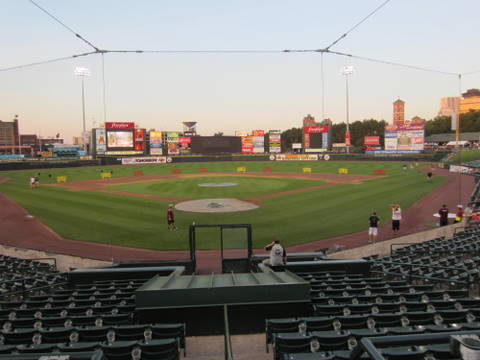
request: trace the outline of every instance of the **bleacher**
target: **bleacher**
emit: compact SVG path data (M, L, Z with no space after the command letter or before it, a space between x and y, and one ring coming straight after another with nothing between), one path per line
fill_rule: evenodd
M148 279L108 280L93 281L88 284L73 284L67 281L67 276L56 271L52 266L33 261L2 257L2 266L3 292L0 303L0 359L47 359L62 355L66 359L140 359L171 360L178 359L182 350L186 355L185 336L185 324L179 323L161 324L163 323L141 324L137 321L135 313L135 290Z
M265 350L273 360L341 359L462 359L461 349L478 346L476 337L480 332L480 299L478 293L480 255L479 251L480 227L471 227L455 234L452 239L439 238L394 249L388 256L374 256L354 260L302 259L275 270L289 273L303 283L307 282L305 312L296 312L295 307L283 317L266 317L265 322ZM5 256L1 258L0 330L0 359L65 359L174 360L187 355L186 346L187 325L182 321L172 322L172 318L183 319L179 309L170 309L169 321L161 322L142 316L137 301L138 289L153 289L154 279L163 276L161 283L167 288L174 289L174 285L202 283L211 286L229 281L246 284L243 276L231 274L223 277L187 275L180 271L180 267L156 267L151 263L142 268L137 264L59 273L53 265L31 260L22 260ZM250 278L265 286L266 279L273 278L285 283L283 275L266 268L256 268L265 275L252 273ZM237 316L235 322L243 320Z
M456 234L450 239L439 238L403 247L394 251L386 257L372 256L365 259L371 262L370 276L352 274L347 271L323 272L308 271L296 273L311 283L311 316L270 319L266 319L266 341L267 351L272 351L274 360L341 359L461 359L460 350L462 341L480 349L480 341L470 339L480 333L480 298L476 297L478 290L480 256L479 251L480 228L472 227ZM453 340L456 335L465 336L469 339Z

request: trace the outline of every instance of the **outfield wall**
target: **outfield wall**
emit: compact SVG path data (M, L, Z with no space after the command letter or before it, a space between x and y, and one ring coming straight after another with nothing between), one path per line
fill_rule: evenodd
M100 157L94 160L29 160L0 162L0 171L57 168L92 166L122 165L122 157L111 157ZM438 161L446 155L442 151L437 153L421 154L379 154L375 155L369 154L328 154L329 161L382 161L413 162L419 161L428 162L434 162ZM270 154L227 154L223 155L184 155L167 157L171 163L218 162L245 161L268 161L275 162L271 158ZM314 161L327 161L323 158L326 154L320 154L319 159Z

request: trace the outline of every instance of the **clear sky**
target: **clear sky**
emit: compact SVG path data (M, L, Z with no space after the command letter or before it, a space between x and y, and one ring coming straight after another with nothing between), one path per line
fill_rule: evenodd
M307 114L322 118L321 56L317 53L279 53L272 54L106 54L105 62L107 121L134 121L144 128L162 130L182 130L181 121L197 121L199 134L209 135L218 130L231 135L235 130L284 129L301 126L301 120ZM34 0L101 49L152 50L256 49L261 50L316 49L325 47L383 2L382 0L149 0ZM391 0L388 4L331 49L357 55L458 73L480 70L480 55L478 21L480 0L441 1L435 0ZM93 74L86 81L87 127L103 122L101 55L92 56L27 68L0 72L0 120L9 121L19 113L21 134L33 133L48 136L58 133L68 141L82 130L81 81L74 74L75 66L87 66ZM350 103L351 121L372 118L391 121L393 101L399 97L406 102L406 118L416 116L431 119L438 111L440 97L459 95L459 85L456 76L424 72L327 54L324 58L325 86L325 116L336 122L345 121L345 79L339 72L343 65L353 65L356 73L350 77ZM87 52L91 49L27 0L0 0L0 68ZM462 76L462 90L480 86L480 73Z

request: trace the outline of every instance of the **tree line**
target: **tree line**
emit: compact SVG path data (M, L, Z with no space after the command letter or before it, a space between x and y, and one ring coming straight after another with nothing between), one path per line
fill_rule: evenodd
M349 124L352 146L361 148L364 144L364 136L379 136L381 145L384 139L384 128L387 123L385 120L368 119L361 121L355 121ZM451 120L450 116L438 116L430 120L427 120L425 124L425 136L442 133L452 133L456 131L451 130ZM461 132L480 132L480 111L472 111L460 115L460 128ZM294 128L283 131L281 135L281 141L282 151L290 150L292 143L302 143L302 128ZM341 143L345 142L346 123L342 122L333 124L331 130L331 143Z

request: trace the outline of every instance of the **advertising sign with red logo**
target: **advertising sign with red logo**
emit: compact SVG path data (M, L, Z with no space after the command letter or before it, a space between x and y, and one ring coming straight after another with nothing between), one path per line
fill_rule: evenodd
M364 139L364 144L367 145L380 145L380 137L378 136L365 136Z
M263 130L253 130L252 132L252 136L263 136L265 135L265 131Z
M308 134L311 133L328 133L329 131L329 127L327 126L305 126L304 129L304 133Z
M242 139L241 144L242 142L242 153L253 153L254 151L254 149L253 136L245 136L240 139Z
M345 135L345 142L346 146L351 146L351 140L350 133L347 132Z
M105 125L106 129L117 129L121 130L126 129L134 129L135 127L133 122L106 122Z
M145 149L145 129L135 129L134 132L134 137L135 141L134 145L134 149L140 151Z
M191 143L191 137L179 137L178 140L179 143L184 143L188 144Z

